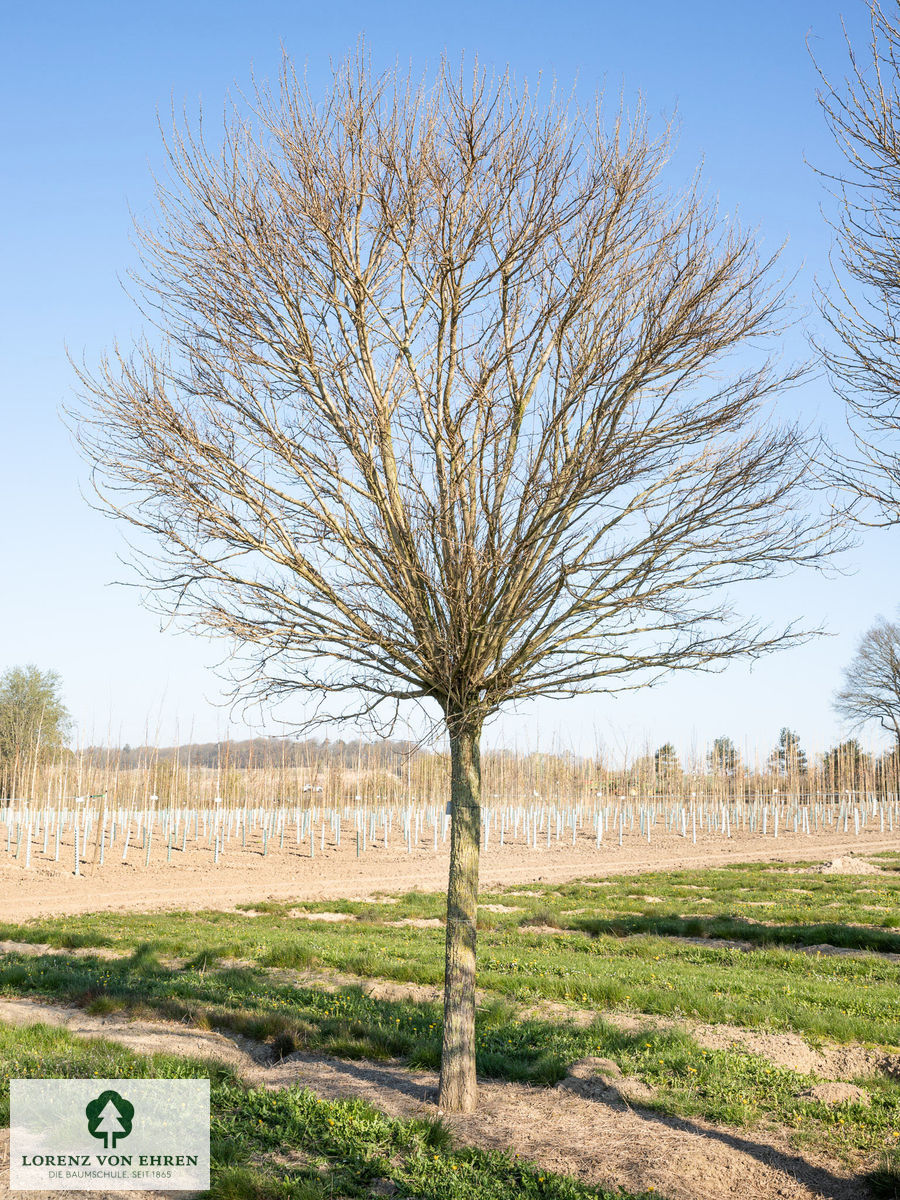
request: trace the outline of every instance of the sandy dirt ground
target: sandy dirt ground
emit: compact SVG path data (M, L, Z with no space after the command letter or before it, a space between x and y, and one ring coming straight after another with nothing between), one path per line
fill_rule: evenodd
M399 839L387 849L379 843L357 858L355 843L346 833L341 848L327 847L310 858L308 842L301 850L273 848L267 856L231 844L214 865L212 849L206 846L173 851L171 864L166 862L165 848L154 849L148 867L139 846L130 851L128 863L122 864L120 848L107 855L103 868L96 862L96 847L89 847L81 876L74 876L72 846L63 846L60 864L36 855L28 870L4 853L0 858L0 919L16 921L51 915L101 911L222 908L270 899L323 900L338 898L361 899L380 893L441 889L445 886L448 862L446 848L421 848L409 854ZM481 879L482 889L538 881L559 883L575 879L662 869L717 866L733 862L814 860L900 849L900 830L891 835L872 828L857 837L829 830L816 835L782 834L777 838L735 833L730 839L714 833L698 833L696 845L678 835L654 834L650 844L634 835L626 836L622 847L612 838L597 847L591 837L532 848L516 843L500 847L493 841L482 854Z
M779 1130L731 1130L699 1120L664 1117L627 1102L627 1088L585 1086L586 1071L577 1069L553 1090L508 1083L482 1082L477 1113L447 1117L457 1142L489 1149L514 1147L519 1154L546 1169L577 1175L581 1179L638 1192L653 1189L670 1200L861 1200L868 1192L858 1175L809 1152L794 1150ZM435 1115L436 1076L433 1072L411 1071L395 1064L377 1064L298 1054L274 1063L267 1062L265 1049L247 1041L169 1024L93 1016L77 1010L19 1000L0 1000L0 1021L21 1025L41 1023L65 1027L78 1036L108 1038L143 1053L157 1051L215 1059L233 1067L248 1083L275 1088L295 1086L309 1088L324 1099L361 1098L393 1116ZM0 1143L0 1197L7 1197L4 1151L8 1158L8 1143Z

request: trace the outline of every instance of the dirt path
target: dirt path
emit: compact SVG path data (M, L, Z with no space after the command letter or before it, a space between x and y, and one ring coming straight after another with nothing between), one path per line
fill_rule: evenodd
M119 852L109 855L104 866L87 864L78 878L72 873L70 848L64 847L61 864L36 856L29 871L4 854L0 860L0 920L19 921L37 917L87 912L162 909L192 910L277 899L369 898L373 893L442 889L446 883L447 849L406 851L398 845L376 846L358 858L347 838L340 849L328 848L312 857L292 851L273 849L265 859L258 853L227 847L218 865L214 865L212 850L203 846L173 853L173 862L167 865L162 847L147 867L142 854L133 854L131 863L122 864ZM581 836L576 846L557 843L530 848L520 844L490 845L481 859L481 888L542 881L560 883L580 878L692 867L712 867L735 862L817 860L900 849L900 830L891 837L874 829L855 837L830 832L812 836L783 834L778 839L737 833L730 839L703 831L696 844L675 834L655 834L651 845L630 836L622 847L608 840L597 848L590 837Z
M818 1156L794 1150L782 1132L720 1128L701 1121L670 1118L629 1107L624 1101L584 1098L563 1085L551 1090L506 1083L482 1082L478 1113L449 1116L457 1141L487 1149L515 1147L518 1153L549 1170L573 1174L587 1181L639 1191L654 1189L671 1200L859 1200L867 1193L858 1176ZM171 1025L92 1016L77 1010L19 1000L0 1000L0 1020L19 1026L38 1023L63 1027L80 1037L107 1038L142 1053L161 1052L202 1057L229 1065L250 1084L276 1088L294 1086L309 1088L325 1099L361 1098L394 1117L433 1114L437 1079L433 1072L411 1071L396 1065L352 1062L299 1054L272 1065L264 1063L264 1049L242 1040Z

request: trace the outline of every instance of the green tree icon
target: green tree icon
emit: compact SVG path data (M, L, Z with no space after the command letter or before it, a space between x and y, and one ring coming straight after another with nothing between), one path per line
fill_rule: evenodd
M134 1106L114 1090L108 1090L103 1092L95 1099L88 1103L85 1110L88 1121L88 1130L92 1136L103 1139L105 1149L115 1149L117 1141L131 1134Z

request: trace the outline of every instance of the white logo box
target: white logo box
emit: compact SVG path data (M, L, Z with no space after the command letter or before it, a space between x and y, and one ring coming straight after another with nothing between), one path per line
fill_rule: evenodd
M10 1079L10 1190L160 1191L209 1189L209 1081L192 1079Z

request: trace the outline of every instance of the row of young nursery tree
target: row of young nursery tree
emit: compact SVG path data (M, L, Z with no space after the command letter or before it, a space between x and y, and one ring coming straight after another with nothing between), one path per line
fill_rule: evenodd
M351 744L310 739L303 743L279 744L268 741L169 747L89 747L78 749L35 743L32 753L0 760L0 797L30 798L34 803L57 802L82 794L105 794L111 802L163 807L176 806L309 805L363 806L402 805L410 801L441 806L451 779L449 754L388 740ZM756 755L722 735L707 749L682 758L672 743L620 760L600 751L587 756L565 751L485 750L482 755L482 787L485 798L516 804L535 799L568 806L594 801L662 797L719 801L770 797L773 793L839 803L848 795L885 797L900 794L900 756L895 749L880 751L863 748L856 738L808 756L795 733L785 728L772 752Z

